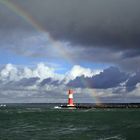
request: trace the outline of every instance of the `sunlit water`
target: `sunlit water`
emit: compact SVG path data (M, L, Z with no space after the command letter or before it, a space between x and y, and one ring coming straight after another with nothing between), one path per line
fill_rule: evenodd
M50 106L44 107L35 105L37 107L20 106L12 107L0 108L0 140L140 140L140 109L102 109L80 110L68 110L64 109L58 110L59 109L54 109Z

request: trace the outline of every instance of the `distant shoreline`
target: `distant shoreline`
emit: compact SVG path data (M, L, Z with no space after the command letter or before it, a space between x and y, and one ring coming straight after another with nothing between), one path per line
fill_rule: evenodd
M98 108L140 108L140 103L78 103L74 106L78 109L82 109L83 107L83 109ZM44 107L42 108L57 106L55 105L61 106L61 105L65 107L68 105L66 103L0 103L0 104L4 105L5 104L7 108L8 107L34 107L32 108L37 107Z

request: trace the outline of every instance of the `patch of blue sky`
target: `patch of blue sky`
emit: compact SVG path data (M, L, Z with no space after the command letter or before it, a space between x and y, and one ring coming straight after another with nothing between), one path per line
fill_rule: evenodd
M62 59L55 59L43 57L29 57L21 55L19 55L15 53L1 48L0 51L0 65L4 65L9 63L20 66L25 66L30 67L35 66L39 63L43 63L48 66L54 68L56 72L62 74L68 71L72 66L73 65L69 63L68 64L66 60Z

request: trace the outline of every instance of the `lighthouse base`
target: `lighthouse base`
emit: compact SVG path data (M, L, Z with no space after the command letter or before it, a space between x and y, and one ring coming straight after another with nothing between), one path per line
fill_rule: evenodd
M62 105L60 106L56 106L53 108L58 109L91 109L93 107L89 106L85 106L75 105L69 106L71 105Z

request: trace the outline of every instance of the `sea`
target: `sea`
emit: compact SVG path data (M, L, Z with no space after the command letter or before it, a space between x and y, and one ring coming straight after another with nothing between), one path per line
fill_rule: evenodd
M89 109L54 109L55 104L7 104L7 107L0 107L0 140L140 140L140 108L134 109L127 108L117 109L113 108L111 109L105 108L107 109L93 109L95 108Z

